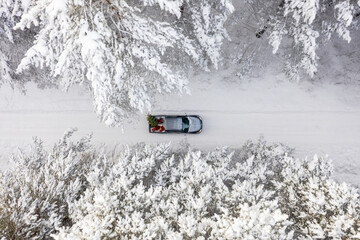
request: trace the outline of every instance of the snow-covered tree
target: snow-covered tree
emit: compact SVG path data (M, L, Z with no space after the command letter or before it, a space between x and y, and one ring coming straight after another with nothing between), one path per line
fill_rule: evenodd
M9 85L13 88L15 87L22 92L26 92L25 84L29 82L33 82L41 88L48 87L54 87L58 86L52 77L50 77L47 71L39 70L33 67L25 73L19 74L16 73L16 69L28 48L32 46L37 28L33 28L22 31L14 31L13 28L19 21L22 15L26 13L35 1L15 0L0 0L0 85L4 83Z
M81 198L70 207L72 212L71 217L76 223L70 228L62 228L58 234L54 235L55 239L85 239L108 238L145 239L203 239L207 238L224 239L240 238L279 239L291 239L291 233L284 232L290 223L287 219L287 215L282 213L273 197L275 193L256 185L257 181L242 181L242 165L237 165L236 170L230 171L231 153L221 149L207 155L203 155L199 152L190 152L183 156L170 155L169 145L160 145L155 147L146 146L122 154L114 165L109 168L95 168L89 175L89 187ZM253 173L258 173L256 168Z
M264 183L271 189L276 192L276 198L283 213L288 214L288 220L292 222L291 229L294 233L295 239L344 239L348 238L353 239L359 238L360 234L359 213L360 201L358 190L344 183L340 184L331 179L333 168L331 162L327 157L323 158L316 155L310 160L306 159L301 161L292 157L291 156L294 150L282 145L278 146L267 146L265 141L261 140L256 144L249 142L244 149L247 156L253 155L256 163L260 164L266 161L268 166L264 169Z
M51 233L55 233L57 228L64 226L71 226L73 221L69 218L68 207L68 203L77 200L86 187L86 181L85 174L88 170L90 164L94 164L97 159L101 160L101 155L94 152L89 146L89 137L86 137L77 142L71 141L69 139L73 131L69 131L53 148L51 151L46 151L41 140L35 139L32 147L29 153L21 152L15 157L13 157L13 163L12 170L1 174L0 183L0 233L1 239L49 239Z
M316 0L312 1L306 0L285 0L280 8L282 16L278 15L271 21L269 25L274 26L269 37L269 41L273 48L273 52L276 53L284 35L291 37L295 48L295 54L299 55L296 64L296 68L303 68L312 78L317 69L317 58L316 49L322 44L321 40L329 40L334 32L339 36L348 42L351 41L349 29L353 19L354 9L357 3L349 0L325 1ZM317 39L321 36L321 39Z
M0 83L11 83L12 81L12 76L13 72L9 66L9 60L6 54L0 50L0 70L1 68L0 77Z
M281 171L280 176L281 181L276 186L280 195L280 203L283 207L282 208L286 213L290 213L290 220L295 223L294 228L295 233L301 238L306 239L338 239L355 238L360 236L360 231L358 223L359 199L358 190L346 184L340 184L329 178L332 171L332 167L328 159L315 157L309 161L305 161L300 164L293 159L286 157L282 159L283 165L287 164L289 167Z
M8 55L5 50L9 48L9 44L5 43L13 43L14 41L13 37L12 30L16 23L16 17L19 17L22 13L22 9L18 1L11 1L1 0L0 3L0 44L0 83L12 83L13 81L12 79L13 71L9 65L9 59Z
M0 20L1 18L0 27L0 35L5 35L12 43L13 41L13 28L19 20L23 13L27 11L31 4L31 1L14 0L10 1L6 0L0 0Z
M359 201L357 190L346 184L340 184L330 179L332 165L324 159L315 156L313 160L296 160L291 157L293 150L283 145L276 144L270 145L262 140L256 143L249 142L242 148L232 152L227 148L222 148L206 153L192 150L184 151L171 150L169 144L148 145L140 144L133 147L124 147L116 153L108 154L91 146L87 137L73 143L70 137L73 131L69 131L50 151L45 150L40 141L36 140L35 145L29 153L20 153L15 159L15 167L1 176L0 185L0 234L5 239L172 239L277 239L350 238L360 236Z
M263 39L267 39L274 53L278 53L282 55L286 61L285 66L285 71L290 78L298 80L302 71L304 71L312 78L317 71L318 59L318 49L325 45L335 34L349 43L351 39L350 33L352 29L355 34L357 31L358 18L360 10L358 1L352 0L258 0L245 0L240 3L241 8L237 7L236 15L239 15L240 22L239 27L243 28L247 28L252 31L252 35L259 39L252 42L259 42ZM240 10L242 9L246 10L246 12Z
M32 29L37 32L34 44L29 48L17 69L18 75L33 66L46 69L52 78L57 80L57 85L65 89L75 84L82 84L92 92L97 113L106 124L114 126L119 126L123 120L136 112L151 109L151 99L155 93L172 92L188 92L187 79L183 70L190 60L205 70L212 65L217 67L220 61L221 46L227 35L224 25L228 15L234 10L230 0L175 0L157 0L115 1L111 0L99 1L72 0L56 1L41 0L37 1L20 1L20 3L27 3L20 20L15 26L16 30ZM0 3L6 6L7 0Z

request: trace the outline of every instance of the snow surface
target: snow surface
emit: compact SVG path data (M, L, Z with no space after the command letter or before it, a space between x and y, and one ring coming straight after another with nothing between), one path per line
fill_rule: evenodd
M288 82L283 75L276 75L270 72L264 73L264 78L240 82L229 69L210 73L192 74L190 84L192 95L174 96L158 96L152 114L200 114L203 118L203 132L197 135L171 134L149 134L145 113L131 124L126 123L123 134L120 129L108 127L97 118L89 95L78 88L72 88L66 93L56 89L40 90L30 84L26 97L4 85L0 90L0 157L1 169L7 169L9 154L16 152L17 146L27 149L34 135L44 140L46 146L50 146L61 137L65 130L71 127L78 127L78 137L93 132L93 141L99 145L106 142L111 147L117 144L134 144L140 142L172 142L174 147L187 142L195 148L206 150L218 146L241 147L247 139L257 140L262 135L268 142L283 142L296 149L297 157L311 156L316 153L320 155L328 154L335 164L335 179L360 186L360 89L338 84L311 84L305 81L299 84Z

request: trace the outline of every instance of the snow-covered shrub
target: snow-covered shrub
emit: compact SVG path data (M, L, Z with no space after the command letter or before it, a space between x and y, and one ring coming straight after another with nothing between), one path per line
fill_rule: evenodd
M142 112L150 109L152 96L156 93L179 93L188 92L185 70L191 61L205 70L212 66L217 67L221 59L220 55L222 43L228 38L224 23L233 10L231 0L143 0L129 1L99 0L87 1L59 0L17 1L0 0L0 17L7 20L0 27L0 37L3 31L11 40L13 25L18 32L30 30L36 33L35 38L16 70L8 66L8 58L0 52L0 59L2 79L8 81L10 74L23 74L35 67L48 72L50 77L42 79L43 85L49 81L59 87L66 89L75 84L83 85L92 92L96 112L106 124L113 126L121 126L122 121L137 112ZM10 44L5 48L12 48Z
M315 156L313 160L297 160L291 157L293 150L281 144L267 144L262 138L258 143L249 142L243 147L233 152L226 148L220 148L207 153L191 150L187 152L171 150L169 144L148 145L144 144L124 148L116 154L110 155L97 150L90 145L86 137L75 144L66 137L49 152L45 151L39 141L29 154L20 154L16 167L2 176L0 188L0 234L7 239L19 238L90 239L283 239L348 238L359 236L359 197L356 190L348 185L337 183L331 179L331 164L324 159Z

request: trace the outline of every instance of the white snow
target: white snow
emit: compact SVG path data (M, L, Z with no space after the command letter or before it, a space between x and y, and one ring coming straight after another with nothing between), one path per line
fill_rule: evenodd
M190 87L193 94L180 96L159 96L151 114L200 114L203 118L203 131L200 135L151 134L147 131L146 112L132 123L125 124L124 133L120 129L107 127L97 119L89 95L76 88L71 88L67 94L57 90L39 90L30 85L26 97L3 86L0 90L0 149L1 169L7 169L9 154L16 151L16 145L25 148L32 142L32 136L37 136L44 140L46 146L52 145L69 127L79 127L78 136L93 133L93 141L98 144L105 143L114 146L118 144L134 144L138 142L172 142L174 146L187 142L195 148L206 149L227 145L235 148L241 146L248 139L257 140L262 134L269 142L283 142L295 148L298 157L327 154L334 161L335 179L353 184L360 185L360 96L360 90L341 85L322 84L314 85L304 82L297 84L288 82L283 75L275 75L269 71L263 78L240 82L229 70L191 75Z

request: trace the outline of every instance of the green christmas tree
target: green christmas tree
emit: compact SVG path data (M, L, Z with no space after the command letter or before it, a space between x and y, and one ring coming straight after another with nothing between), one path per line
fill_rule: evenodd
M157 126L158 125L158 121L155 117L150 114L148 114L147 119L149 123L150 127L152 127L152 128Z

